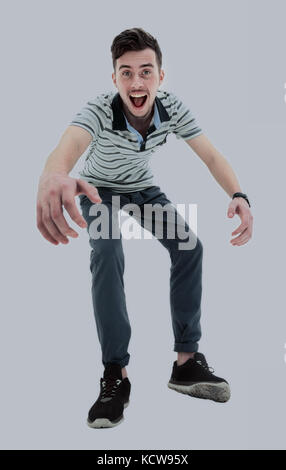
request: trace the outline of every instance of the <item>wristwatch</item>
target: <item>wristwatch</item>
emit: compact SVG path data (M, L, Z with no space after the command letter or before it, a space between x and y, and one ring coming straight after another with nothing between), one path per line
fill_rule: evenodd
M236 197L243 197L247 202L249 206L250 207L251 207L250 203L246 194L239 192L237 192L233 194L232 199L234 199Z

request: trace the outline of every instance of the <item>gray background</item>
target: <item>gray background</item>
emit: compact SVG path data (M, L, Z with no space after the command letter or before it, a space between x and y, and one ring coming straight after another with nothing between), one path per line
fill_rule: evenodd
M286 104L284 100L286 76L285 55L285 1L181 1L176 4L160 0L138 3L130 1L28 1L1 1L1 78L2 254L1 335L0 340L1 376L0 425L1 449L242 449L285 448L285 430L286 338L284 309L285 209L284 201ZM169 134L168 143L152 157L155 181L174 203L198 204L198 234L204 246L201 350L216 373L230 381L232 396L228 403L220 404L175 393L167 387L173 362L177 356L174 351L169 302L169 255L157 240L124 240L126 264L125 278L127 305L132 328L128 374L132 384L130 405L125 412L125 421L114 429L92 430L86 424L87 412L99 394L99 379L103 371L91 301L88 233L67 218L81 236L66 245L53 246L42 237L36 226L36 199L39 177L47 157L57 144L70 120L86 101L100 93L113 89L110 46L113 38L123 30L135 26L143 27L157 38L162 49L165 78L161 88L173 91L192 109L209 139L228 160L236 173L243 191L249 195L254 219L253 238L245 245L236 248L230 245L231 233L239 224L238 216L231 220L226 215L230 199L197 156L185 143ZM84 160L84 154L70 175L77 177Z

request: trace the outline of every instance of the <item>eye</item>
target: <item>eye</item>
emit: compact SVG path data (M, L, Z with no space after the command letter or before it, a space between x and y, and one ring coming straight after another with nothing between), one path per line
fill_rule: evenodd
M128 71L124 71L122 74L123 75L131 73Z
M142 73L144 74L146 71L148 75L149 74L152 72L148 70L146 70Z

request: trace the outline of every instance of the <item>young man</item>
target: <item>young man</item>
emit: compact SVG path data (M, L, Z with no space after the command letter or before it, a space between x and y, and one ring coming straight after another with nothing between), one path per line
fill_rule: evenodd
M88 424L92 427L112 427L122 422L124 407L128 405L131 386L126 370L130 356L127 351L131 333L131 329L126 308L123 277L124 269L124 258L121 235L113 237L110 231L107 237L96 237L91 234L97 219L96 208L99 202L105 209L104 216L110 227L114 224L114 197L119 196L118 210L126 204L134 204L140 211L137 219L143 228L147 228L154 234L153 222L149 225L143 209L148 204L160 204L163 208L172 203L154 183L149 166L149 160L153 152L166 142L167 135L172 132L187 143L203 161L217 181L232 199L229 204L227 215L232 218L237 212L242 223L231 235L240 234L230 242L235 246L243 245L251 238L253 220L247 196L242 193L235 174L226 160L214 147L203 133L191 111L172 93L158 89L164 78L161 51L156 39L139 27L121 32L113 41L111 48L114 71L112 79L117 91L102 94L87 103L72 120L56 148L49 157L40 179L37 206L37 225L43 236L53 244L68 243L68 236L74 237L79 236L67 223L63 215L63 205L73 219L80 227L87 227L90 238L90 269L92 276L92 297L97 330L102 352L103 376L100 380L100 395L88 413ZM170 291L171 314L175 341L174 348L179 357L174 362L168 386L173 390L196 397L225 403L230 397L230 387L226 380L214 375L203 354L197 350L202 331L200 326L202 283L202 244L198 237L192 249L179 249L179 234L172 238L167 235L167 221L162 219L163 237L157 239L169 252L171 260ZM76 161L90 145L80 180L68 176ZM176 230L183 226L189 232L188 242L194 234L174 208ZM78 194L83 217L78 212L75 201Z

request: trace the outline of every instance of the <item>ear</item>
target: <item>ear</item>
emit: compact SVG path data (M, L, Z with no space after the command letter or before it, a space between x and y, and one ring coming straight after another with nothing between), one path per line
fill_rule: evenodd
M160 86L163 81L164 77L165 74L163 69L161 69L160 72L160 82L159 84Z
M116 81L116 77L114 71L112 74L112 80L115 86L117 86Z

